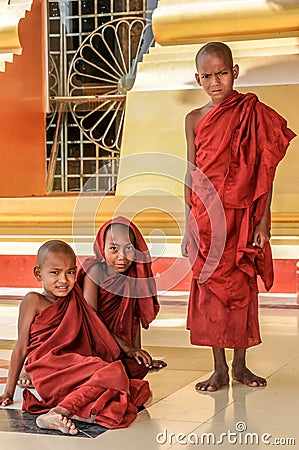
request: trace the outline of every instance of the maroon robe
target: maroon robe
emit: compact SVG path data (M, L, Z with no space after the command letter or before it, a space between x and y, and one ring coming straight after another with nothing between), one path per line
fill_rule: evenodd
M188 222L189 236L188 252L193 272L188 311L187 326L190 330L192 344L211 346L217 348L246 348L261 343L258 320L258 306L257 273L261 276L268 291L272 287L273 281L273 266L270 245L266 244L263 250L252 246L254 229L263 216L267 197L272 185L277 165L284 156L290 141L295 135L287 126L286 121L270 107L260 102L254 94L242 94L232 90L232 93L210 111L197 125L195 131L196 167L192 172L192 188L190 192L190 201L191 209Z
M96 237L94 245L95 257L86 259L81 270L79 271L77 279L79 284L83 289L84 278L89 269L95 264L106 264L104 252L105 238L105 233L108 227L112 224L123 224L129 227L133 233L135 238L136 260L132 263L127 272L123 274L115 272L104 280L99 287L98 306L97 312L109 330L113 332L125 341L132 345L136 344L136 337L140 330L140 323L146 330L158 314L159 308L159 304L157 298L156 286L151 267L151 258L145 241L140 231L134 224L124 217L117 217L105 223L100 229ZM135 372L143 369L143 377L148 370L143 365L140 367L135 360L126 359L125 364L132 377L141 377Z
M122 363L119 359L119 349L116 343L105 326L92 309L87 304L79 287L75 286L69 295L61 298L38 314L31 326L26 368L41 399L40 401L28 389L24 390L23 410L35 414L44 413L57 406L65 407L74 415L87 419L94 415L94 422L111 429L126 427L136 418L138 408L146 402L150 394L148 382L128 378Z

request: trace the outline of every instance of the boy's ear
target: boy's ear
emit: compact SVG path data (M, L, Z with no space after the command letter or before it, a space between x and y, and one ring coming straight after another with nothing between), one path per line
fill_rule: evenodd
M201 84L200 77L198 73L195 73L195 78L199 86L201 86Z
M232 69L233 73L233 78L236 79L238 78L239 74L239 67L237 63L236 65L234 65Z
M38 281L42 281L41 278L40 268L38 265L34 267L33 272L35 277Z

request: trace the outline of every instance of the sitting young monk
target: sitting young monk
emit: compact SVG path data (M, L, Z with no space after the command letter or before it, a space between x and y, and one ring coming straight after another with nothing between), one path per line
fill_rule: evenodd
M21 301L18 324L18 338L12 353L7 382L4 394L0 396L0 406L6 406L12 403L18 377L27 356L26 369L41 399L39 400L26 388L23 394L23 409L29 413L40 414L36 420L37 425L42 428L59 430L64 433L77 434L78 431L71 417L93 422L111 429L128 426L136 417L138 408L146 402L150 395L148 381L129 379L122 363L119 359L119 347L96 313L88 306L79 287L75 284L76 270L76 257L70 246L62 241L53 240L42 245L38 252L38 264L34 269L35 277L42 282L44 292L41 294L33 292L28 293Z
M165 362L152 359L148 352L141 349L140 330L140 321L145 330L155 318L159 310L159 305L157 299L156 287L151 268L151 260L147 246L141 233L135 225L124 217L118 217L105 223L100 229L97 235L94 246L95 258L88 258L84 263L78 275L78 283L82 287L85 299L98 314L114 337L126 357L125 362L129 376L133 378L143 378L150 367L158 369L166 366Z

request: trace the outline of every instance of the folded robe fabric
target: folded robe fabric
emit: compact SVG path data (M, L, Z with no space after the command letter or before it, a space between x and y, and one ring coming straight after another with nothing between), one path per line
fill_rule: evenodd
M140 380L128 379L122 362L118 360L119 354L119 348L105 326L95 313L87 304L79 287L75 285L70 294L57 300L54 304L41 311L35 318L30 330L30 339L28 347L26 368L41 399L40 401L28 390L24 389L23 410L34 414L46 412L56 406L61 406L71 411L72 415L76 415L84 419L94 416L94 422L111 429L126 427L136 418L138 408L146 402L150 394L148 382Z
M187 325L191 332L191 343L216 347L246 348L260 342L257 312L257 287L256 274L260 275L268 291L274 282L271 250L268 242L262 250L252 246L253 231L263 216L267 197L272 185L277 165L284 156L290 141L295 135L287 126L285 119L271 108L260 102L255 94L242 94L232 90L232 93L210 111L197 125L195 131L196 167L192 171L192 188L190 192L190 201L191 209L188 222L189 236L188 252L193 272L193 277L190 295Z
M97 312L109 330L113 331L117 335L127 342L133 345L140 322L146 330L158 314L159 308L159 304L157 298L156 286L151 267L151 258L145 241L139 229L131 222L126 218L120 216L105 223L100 229L96 237L94 248L95 257L86 259L77 277L79 284L83 289L84 277L90 268L95 264L106 264L104 250L106 230L113 224L122 224L128 226L133 233L135 238L136 261L133 262L127 272L123 274L116 272L106 278L99 287L98 308Z

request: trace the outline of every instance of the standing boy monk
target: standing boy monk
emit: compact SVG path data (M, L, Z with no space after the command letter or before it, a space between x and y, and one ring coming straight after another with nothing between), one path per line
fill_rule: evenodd
M41 399L37 399L28 389L24 390L23 410L31 413L40 414L36 421L39 427L58 430L64 433L75 434L79 433L70 417L93 422L112 429L128 426L136 416L137 410L149 397L148 383L140 380L129 380L122 362L118 359L120 351L115 341L105 326L86 302L79 287L75 284L76 270L76 257L70 246L62 241L53 240L42 245L38 252L38 264L34 269L35 278L42 282L44 290L42 294L31 292L24 297L21 303L18 324L18 339L12 353L10 367L5 392L0 397L0 406L6 406L12 403L18 377L27 356L26 369Z
M245 365L246 349L261 342L259 332L257 274L261 275L267 290L271 288L273 281L273 270L271 252L269 243L270 235L269 227L272 186L276 168L285 153L290 141L295 135L287 126L286 121L272 109L259 101L256 95L250 93L245 95L233 90L233 84L239 73L239 65L234 65L230 48L222 42L210 42L202 47L196 55L196 81L210 97L210 102L186 115L186 134L188 158L188 166L185 183L186 217L186 232L182 242L182 254L191 260L193 275L190 293L187 324L192 344L212 346L214 359L214 372L208 380L197 383L196 390L214 391L229 383L228 368L225 355L225 348L233 348L232 378L249 386L266 386L266 380L252 373Z

